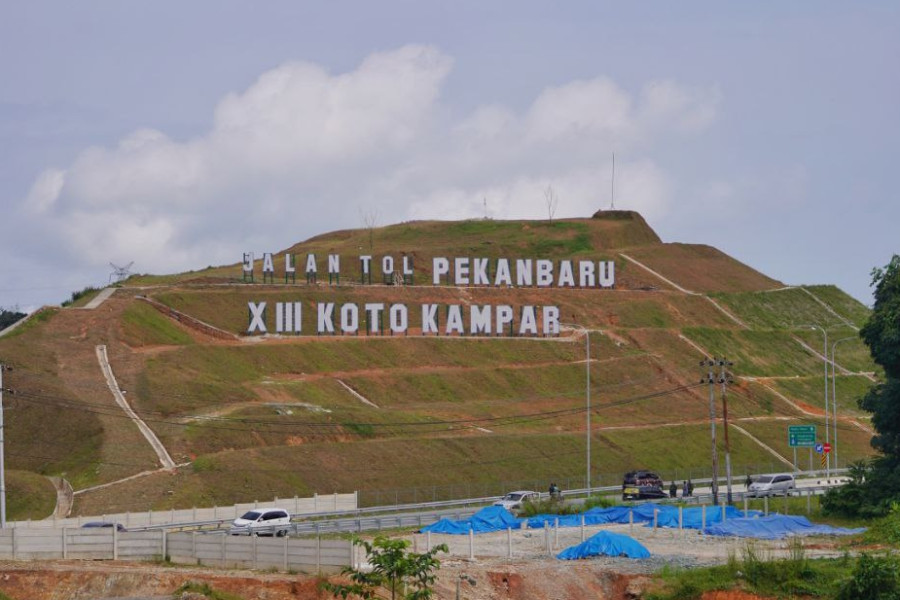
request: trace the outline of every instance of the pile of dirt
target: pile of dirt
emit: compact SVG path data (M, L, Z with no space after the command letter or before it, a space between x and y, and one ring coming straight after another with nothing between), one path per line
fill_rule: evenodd
M0 564L0 590L13 600L105 600L160 600L174 598L184 600L205 597L197 594L173 594L186 583L205 584L214 590L228 593L247 600L325 600L332 597L319 589L320 578L311 576L243 571L227 571L102 561L49 561L23 563L9 562ZM601 567L591 561L568 562L549 560L497 564L489 562L470 562L462 560L445 560L435 586L437 600L464 598L468 600L568 600L582 598L601 600L639 600L654 582L651 576L621 573ZM762 600L757 596L741 592L714 592L703 595L703 600Z

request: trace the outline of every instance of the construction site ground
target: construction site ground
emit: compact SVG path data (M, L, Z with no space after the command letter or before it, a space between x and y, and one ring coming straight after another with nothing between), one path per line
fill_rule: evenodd
M654 575L666 566L675 569L707 566L725 563L731 555L740 559L749 547L760 558L783 558L791 552L791 542L732 539L704 536L690 530L654 529L628 524L602 526L606 530L631 535L650 550L652 558L640 560L618 557L600 557L576 561L564 561L554 558L558 551L581 541L581 528L514 532L513 557L508 557L509 539L506 531L475 536L474 559L470 559L469 536L431 535L431 544L447 543L452 552L440 555L441 565L436 585L437 599L448 600L458 597L473 600L562 600L575 599L620 600L641 598L644 591L654 582ZM305 600L331 597L318 589L321 578L309 575L105 561L35 561L0 563L0 590L14 600L122 600L159 600L173 597L173 593L186 582L205 583L217 590L229 592L247 600ZM804 555L813 558L840 556L845 550L838 546L838 538L803 538ZM749 600L757 597L741 592L720 592L704 596L704 600ZM424 551L428 539L423 533L407 536L417 551ZM584 535L590 536L601 528L587 527ZM549 539L552 550L546 548ZM202 598L188 595L183 598Z

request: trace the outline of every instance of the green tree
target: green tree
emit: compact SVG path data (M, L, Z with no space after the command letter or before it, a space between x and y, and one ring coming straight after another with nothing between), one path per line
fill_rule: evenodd
M26 314L20 312L14 308L12 309L0 308L0 330L4 329L18 321L26 316Z
M860 407L872 413L872 422L877 434L872 441L872 446L882 454L881 466L892 467L900 466L900 256L896 255L884 269L874 269L873 274L873 284L875 288L875 302L872 314L859 333L869 348L874 361L884 369L886 380L873 387L860 402Z
M874 269L872 273L875 300L872 312L859 334L868 347L873 360L885 370L885 380L874 385L858 403L862 409L872 413L872 425L876 432L871 441L872 446L879 454L872 462L861 483L829 491L823 500L823 507L827 512L867 516L888 514L892 502L900 498L900 256L894 255L887 267Z
M323 582L322 588L341 598L356 597L365 599L382 598L381 592L386 591L392 600L426 600L433 597L433 586L435 579L435 572L441 563L434 556L439 552L448 552L446 544L441 544L422 554L406 551L410 544L408 540L391 539L379 536L370 543L364 540L355 539L353 544L363 546L366 551L367 561L371 567L371 571L364 572L353 568L346 568L341 572L349 577L351 583L346 584Z

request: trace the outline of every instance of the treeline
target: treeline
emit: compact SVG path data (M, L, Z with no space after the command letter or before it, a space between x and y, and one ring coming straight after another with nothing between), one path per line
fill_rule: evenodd
M7 309L7 308L0 307L0 330L10 326L25 317L27 315L21 312L16 308Z

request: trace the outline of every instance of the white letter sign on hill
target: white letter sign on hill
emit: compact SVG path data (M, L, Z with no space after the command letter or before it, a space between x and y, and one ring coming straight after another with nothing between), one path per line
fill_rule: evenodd
M520 336L559 335L559 306L448 304L423 303L410 309L406 304L369 301L362 304L325 302L313 302L315 323L310 315L308 327L319 335L380 335L409 334L410 319L421 321L420 336ZM615 265L613 261L559 260L524 258L432 257L432 284L462 287L532 287L547 293L554 288L610 288L615 286ZM267 311L268 302L248 302L248 334L301 334L303 330L302 301L277 301L274 311ZM371 285L373 272L381 268L381 285L411 285L415 282L412 257L402 252L402 263L393 255L383 255L378 259L371 255L359 255L360 283ZM318 285L317 275L321 266L316 253L308 252L305 259L306 285ZM328 285L340 285L340 254L327 254ZM242 267L245 282L254 283L254 253L248 252L243 254ZM262 253L263 283L273 282L274 264L273 253ZM285 283L295 278L296 260L293 254L286 253L284 261Z
M441 323L442 305L427 303L417 306L421 316L421 335L448 335L481 337L504 336L554 336L559 334L559 306L518 306L518 325L516 319L516 310L511 305L444 305L446 319ZM361 306L351 303L322 302L316 304L316 333L333 335L339 330L341 335L384 335L385 319L390 333L406 335L409 331L410 309L403 303L391 304L368 302ZM267 334L272 331L277 334L302 334L302 302L276 302L274 329L267 322L267 302L248 302L249 322L246 334ZM360 318L364 313L367 326L361 329ZM336 328L336 315L339 320Z
M256 332L265 333L267 332L264 317L266 302L255 303L249 301L248 306L250 317L250 321L247 332L249 334Z
M476 286L562 288L610 288L615 286L615 269L613 261L601 261L577 260L563 259L557 261L546 259L518 258L513 260L503 257L494 259L483 257L432 257L432 285L453 285L459 287ZM398 270L398 262L393 255L383 255L379 261L371 255L359 255L361 283L372 284L373 272L380 267L382 282L390 284L401 279L407 285L413 282L414 272L412 258L403 253L401 277L394 277ZM327 265L329 284L340 285L340 255L327 254ZM316 283L319 266L317 253L307 253L305 263L308 284ZM242 258L243 281L254 282L254 254L246 251ZM263 283L273 281L274 267L273 253L262 253ZM292 280L296 269L295 257L289 253L285 255L284 267L285 281Z

